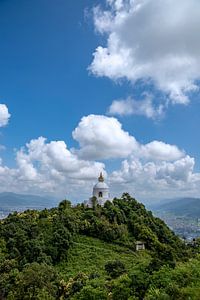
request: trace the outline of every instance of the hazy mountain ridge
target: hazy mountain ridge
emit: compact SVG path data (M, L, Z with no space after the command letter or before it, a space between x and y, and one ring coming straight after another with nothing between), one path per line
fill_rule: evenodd
M56 199L50 198L34 195L22 194L18 194L10 192L2 192L4 193L0 193L0 211L10 211L26 209L38 209L49 208L53 206L57 205L58 201Z
M184 198L177 198L173 199L165 200L156 205L152 205L151 208L152 210L157 211L171 213L177 216L182 216L200 218L200 198L194 198L186 197Z

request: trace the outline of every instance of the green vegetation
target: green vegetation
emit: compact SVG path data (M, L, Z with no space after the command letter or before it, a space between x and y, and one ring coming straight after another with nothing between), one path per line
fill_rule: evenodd
M40 211L26 211L22 213L13 213L0 222L0 299L42 299L103 300L170 299L197 299L200 292L200 258L197 253L200 248L200 243L194 248L187 247L160 219L153 217L152 213L147 211L144 206L125 193L120 199L114 199L112 203L107 201L103 207L97 205L95 201L92 209L79 205L72 207L70 202L65 200L61 202L57 208ZM145 242L146 250L136 252L135 245L138 240Z
M145 251L143 251L136 253L134 249L132 250L128 248L121 246L105 242L95 238L83 236L78 236L69 250L67 260L63 261L56 266L57 270L62 273L62 277L67 280L71 277L75 276L80 270L81 265L81 272L88 274L98 274L98 278L105 278L107 274L105 268L105 263L116 261L120 261L126 266L126 270L130 271L137 265L148 265L152 257Z

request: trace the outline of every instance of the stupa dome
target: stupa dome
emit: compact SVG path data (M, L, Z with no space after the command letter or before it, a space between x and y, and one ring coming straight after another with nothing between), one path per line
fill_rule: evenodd
M108 185L104 182L99 182L95 184L93 189L109 189Z
M107 184L104 182L104 178L101 172L100 175L98 179L98 182L94 185L93 190L93 194L91 198L89 199L88 204L89 207L92 207L92 201L93 197L95 197L99 205L104 205L104 203L108 200L110 200L109 188Z

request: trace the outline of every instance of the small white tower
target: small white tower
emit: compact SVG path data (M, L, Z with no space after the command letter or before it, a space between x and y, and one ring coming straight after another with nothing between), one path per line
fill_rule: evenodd
M96 197L97 201L98 204L102 206L103 206L106 201L109 200L110 200L109 188L107 184L104 182L104 178L101 171L99 178L98 177L98 182L94 185L93 190L93 196L89 199L88 204L89 207L92 207L93 204L92 201L93 198L94 197Z

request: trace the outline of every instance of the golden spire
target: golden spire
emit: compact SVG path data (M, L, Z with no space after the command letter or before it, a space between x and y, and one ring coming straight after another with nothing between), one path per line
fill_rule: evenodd
M104 178L102 174L102 172L101 172L99 177L98 180L100 182L104 182Z

